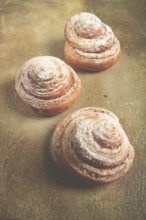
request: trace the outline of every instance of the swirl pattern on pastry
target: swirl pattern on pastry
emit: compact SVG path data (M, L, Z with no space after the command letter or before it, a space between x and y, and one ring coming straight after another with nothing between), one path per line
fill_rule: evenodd
M90 107L86 108L83 108L68 116L58 124L52 136L51 143L51 153L54 160L57 164L67 169L81 177L87 180L97 182L110 182L115 180L124 175L129 169L132 164L135 155L134 150L131 144L130 144L127 136L120 124L118 119L116 115L108 110L101 108Z
M64 52L66 59L72 64L81 69L93 71L98 71L103 70L109 67L115 63L119 57L120 53L120 44L118 40L114 35L111 28L107 25L103 23L98 17L90 13L82 12L71 17L67 23L65 27L65 36L66 40Z
M33 109L39 113L43 115L49 116L50 115L54 115L66 109L72 105L79 95L81 86L80 80L76 74L73 69L64 62L58 58L49 56L42 56L38 57L35 57L26 62L20 69L16 75L15 82L15 88L18 94L22 100L26 103Z

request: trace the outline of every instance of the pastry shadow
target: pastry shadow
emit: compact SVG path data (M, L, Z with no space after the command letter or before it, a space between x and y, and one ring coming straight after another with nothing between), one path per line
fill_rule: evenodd
M65 40L63 39L59 39L61 40L54 40L54 41L52 40L47 47L45 46L47 48L49 48L49 55L52 56L59 58L60 58L60 59L65 61L64 52L64 48ZM47 52L48 54L48 51Z
M3 94L4 102L5 105L8 110L16 114L20 114L27 117L43 118L44 117L36 113L20 99L15 90L15 84L14 79L10 79L1 85L1 90Z
M47 140L46 143L44 154L45 161L46 171L48 174L48 180L50 180L50 178L57 184L59 184L63 186L64 187L74 188L79 189L87 189L95 187L103 187L108 184L106 184L96 183L85 180L80 177L76 175L71 173L68 171L64 169L59 167L53 160L52 155L51 157L50 146L50 140ZM54 130L53 128L52 132L53 134L53 130ZM50 138L51 140L51 136L50 134Z
M87 74L88 75L88 74L99 74L100 72L102 72L102 71L89 71L89 70L82 70L82 69L79 69L68 63L68 65L70 65L75 70L75 72L80 74ZM104 70L103 71L104 71Z

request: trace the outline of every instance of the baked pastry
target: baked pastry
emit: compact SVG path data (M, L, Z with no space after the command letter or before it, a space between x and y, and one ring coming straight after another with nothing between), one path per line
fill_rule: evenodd
M71 17L67 23L65 27L65 36L66 40L64 52L65 58L72 64L76 67L84 70L95 71L100 71L106 69L115 63L119 57L120 53L120 44L118 40L113 33L111 28L107 25L103 23L98 17L90 13L83 12Z
M49 56L41 56L39 57L35 57L26 62L20 69L17 74L15 80L15 87L16 91L22 100L37 112L45 116L55 115L56 114L63 111L72 105L75 101L79 95L81 86L81 83L79 78L76 74L73 69L64 62L58 58Z
M108 110L101 108L89 107L81 109L70 115L60 122L57 126L52 136L51 143L51 154L55 162L60 166L83 178L83 179L99 183L105 183L113 181L124 175L128 171L132 164L135 155L134 150L131 144L130 144L127 136L120 124L118 119L116 115Z

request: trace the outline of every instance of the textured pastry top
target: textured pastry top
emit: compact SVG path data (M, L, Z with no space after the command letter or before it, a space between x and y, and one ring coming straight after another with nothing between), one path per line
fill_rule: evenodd
M53 134L51 144L51 149L52 155L54 159L58 164L67 168L71 170L75 173L87 179L97 182L109 182L114 180L118 178L128 171L132 163L134 156L134 152L133 148L129 142L128 138L120 124L117 116L113 113L105 109L99 108L90 107L88 108L84 108L77 111L71 115L67 117L58 124Z
M113 56L119 50L120 46L119 42L115 36L114 35L111 28L107 25L102 22L98 17L93 14L84 12L82 12L71 17L69 21L67 23L65 29L65 37L69 45L73 47L74 50L76 50L76 53L86 58L97 59L101 59L106 58L110 56Z
M39 57L35 57L26 62L20 69L16 75L15 84L16 91L23 100L32 107L38 109L44 109L49 110L53 109L56 104L58 106L70 99L75 92L79 92L80 88L80 80L76 74L71 67L70 67L64 62L58 58L53 57L49 56L41 56Z

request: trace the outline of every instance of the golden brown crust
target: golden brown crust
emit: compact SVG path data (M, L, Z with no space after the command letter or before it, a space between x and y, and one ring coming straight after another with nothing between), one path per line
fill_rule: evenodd
M71 17L67 23L65 27L65 34L66 42L64 50L64 54L66 59L72 64L78 68L91 71L100 71L106 69L114 64L118 59L120 55L120 44L118 40L114 35L110 27L101 22L99 18L92 14L83 12Z
M46 116L51 116L63 111L72 105L75 101L79 95L81 86L80 80L72 68L59 59L54 57L48 56L43 56L39 57L35 57L26 62L20 69L17 74L15 80L15 87L16 91L22 100L27 104L34 110L40 114Z
M115 114L103 108L98 108L90 107L81 109L70 115L60 122L57 126L52 136L51 143L51 153L54 160L58 165L64 168L81 177L86 180L95 182L100 183L104 183L113 181L121 177L128 171L132 164L135 155L134 150L128 139Z

